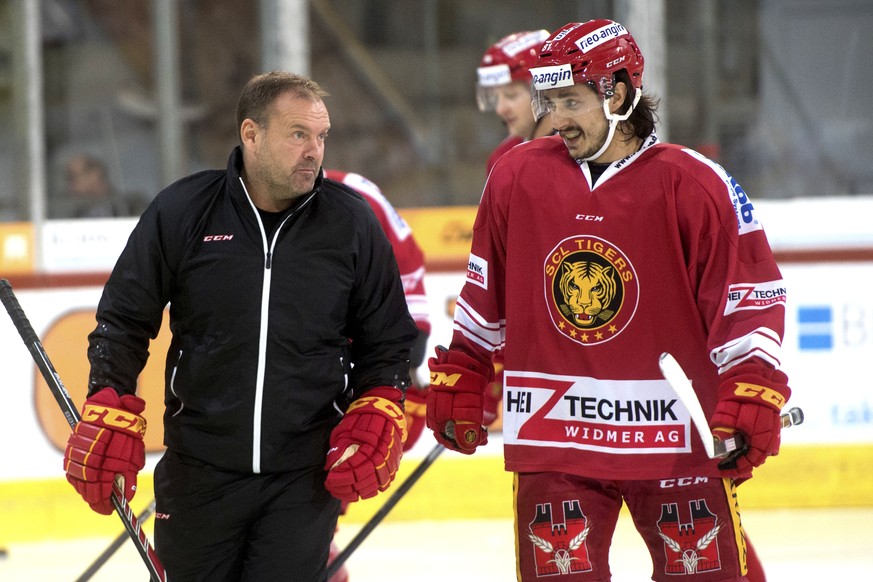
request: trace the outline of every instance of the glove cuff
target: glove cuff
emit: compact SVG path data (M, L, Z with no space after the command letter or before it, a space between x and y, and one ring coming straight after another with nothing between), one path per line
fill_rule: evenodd
M435 357L429 359L428 364L431 371L438 366L453 366L468 370L478 375L483 377L486 383L492 381L494 376L494 366L490 362L486 365L462 351L456 349L448 350L442 346L435 347Z
M404 394L400 389L392 386L378 386L368 390L359 396L356 400L368 397L373 397L382 398L390 401L399 404L403 398Z
M122 432L139 439L143 439L146 431L147 424L145 418L139 415L145 408L145 401L134 395L125 394L119 397L118 393L112 387L104 387L86 400L82 409L81 420L97 426L105 427L115 431Z
M353 413L379 413L391 421L396 427L401 436L401 441L405 442L408 437L405 416L400 402L403 396L402 392L398 389L386 386L380 386L367 391L363 395L352 402L346 411L346 415Z
M405 396L404 407L405 413L412 414L419 416L423 416L427 399L427 391L421 389L410 387L406 392Z
M790 397L791 391L787 384L787 376L781 371L750 364L745 364L730 370L722 380L719 386L718 393L719 400L730 400L734 401L759 404L780 411Z

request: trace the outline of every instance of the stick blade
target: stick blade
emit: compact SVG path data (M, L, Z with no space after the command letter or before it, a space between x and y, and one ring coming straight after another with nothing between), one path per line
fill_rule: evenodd
M715 445L703 410L689 380L679 364L670 353L664 352L659 358L659 366L663 376L671 386L689 413L707 454L710 459L716 458Z

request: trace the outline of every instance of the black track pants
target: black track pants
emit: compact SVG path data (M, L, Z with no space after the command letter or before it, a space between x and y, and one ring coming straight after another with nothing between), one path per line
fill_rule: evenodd
M261 475L229 473L168 450L155 469L156 512L155 517L155 544L158 555L171 581L254 582L290 580L310 582L324 582L330 543L335 530L340 504L323 488L324 472L319 466L298 472Z

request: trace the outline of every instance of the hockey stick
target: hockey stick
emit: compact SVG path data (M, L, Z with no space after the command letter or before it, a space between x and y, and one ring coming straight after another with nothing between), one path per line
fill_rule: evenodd
M690 382L681 367L672 355L665 352L659 357L659 365L662 373L688 411L702 441L707 454L710 459L720 458L725 459L729 457L741 455L746 449L745 439L740 432L724 440L715 439L711 432L704 412ZM781 427L785 428L802 423L804 418L802 410L796 407L781 415Z
M32 356L43 377L46 381L71 428L79 422L80 416L67 391L19 303L8 280L0 278L0 298L18 332ZM151 582L167 582L167 577L154 549L136 517L133 513L123 494L123 478L118 474L113 484L112 505L122 521L128 534L136 546L150 574Z
M366 538L397 504L400 500L446 448L441 444L437 443L436 445L405 480L392 494L389 498L337 556L327 567L327 577L328 581L339 570L349 557L361 544Z
M86 582L92 578L121 546L124 544L128 535L126 531L122 531L101 554L76 580L76 582ZM137 522L141 525L155 512L156 502L153 498L148 506L136 517Z

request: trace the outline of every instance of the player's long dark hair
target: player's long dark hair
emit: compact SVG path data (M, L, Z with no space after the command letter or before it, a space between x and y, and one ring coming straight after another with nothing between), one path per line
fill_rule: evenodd
M647 138L655 129L657 118L656 111L659 105L659 100L644 92L628 120L619 124L618 130L627 137L633 136L642 139ZM627 71L623 69L615 74L615 83L624 83L629 89L624 102L618 113L624 113L631 106L634 96L634 89Z

